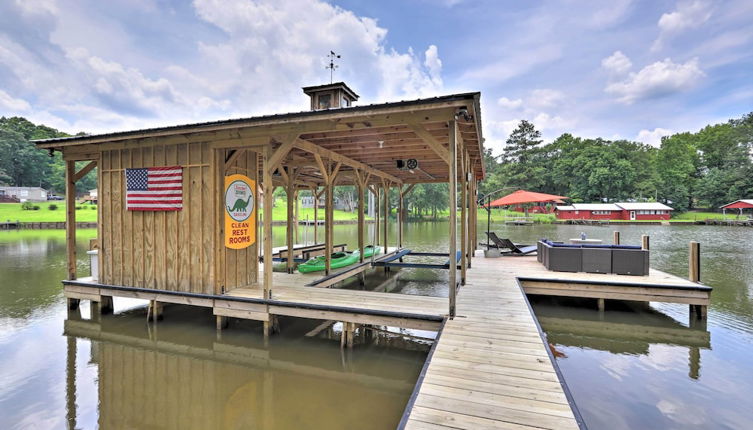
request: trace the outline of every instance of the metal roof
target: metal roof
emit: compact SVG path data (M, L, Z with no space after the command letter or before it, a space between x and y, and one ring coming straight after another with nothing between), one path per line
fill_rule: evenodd
M556 209L562 211L568 211L581 210L592 211L596 210L607 211L638 210L673 210L673 208L657 202L629 203L618 202L613 204L587 204L577 203L570 206L557 206Z
M727 208L738 203L743 203L741 204L753 206L753 199L740 199L722 206L720 207L723 208Z
M673 210L673 208L658 202L638 202L634 203L614 203L623 209L628 210Z
M579 204L573 204L574 210L582 210L591 211L595 210L606 211L620 211L622 209L615 204L583 204L577 203Z
M362 111L369 110L430 104L464 100L473 101L475 114L474 120L479 138L479 144L482 145L483 141L481 126L480 109L480 92L468 92L422 99L345 107L323 110L305 111L257 116L187 124L96 134L67 137L33 140L35 144L48 147L53 143L79 143L84 144L91 140L99 140L109 138L118 138L123 139L135 135L171 132L179 133L184 129L205 128L209 130L215 127L236 125L241 126L253 126L254 123L275 120L305 119L337 113L351 113L355 115Z

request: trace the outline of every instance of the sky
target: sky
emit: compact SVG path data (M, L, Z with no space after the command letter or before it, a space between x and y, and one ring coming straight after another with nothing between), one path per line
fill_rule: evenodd
M97 133L306 110L309 104L300 87L329 83L326 55L332 50L341 55L334 78L347 82L361 97L359 104L377 103L480 90L485 144L499 154L509 134L521 119L531 120L547 142L566 132L583 137L635 140L659 146L661 137L742 116L753 109L753 1L747 0L558 0L507 1L499 0L175 0L1 0L0 5L0 116L19 116L69 132Z

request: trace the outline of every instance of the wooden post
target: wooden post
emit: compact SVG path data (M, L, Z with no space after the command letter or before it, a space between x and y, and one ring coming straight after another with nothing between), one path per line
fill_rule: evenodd
M397 224L397 241L398 249L402 248L403 238L403 214L404 208L403 189L402 185L398 185L398 210L396 218Z
M620 232L618 231L614 231L613 234L613 244L615 245L619 245L620 243Z
M388 251L388 226L389 204L389 183L383 182L384 197L383 208L384 212L383 231L383 237L384 253L386 254Z
M67 298L67 305L69 310L75 310L79 308L80 303L80 299L71 298Z
M597 300L597 304L598 310L600 313L605 311L605 299L603 298L598 298Z
M75 182L75 161L67 160L66 163L66 242L67 249L67 275L69 280L74 280L77 278L76 267L77 258L76 253L76 224L75 199L76 195Z
M649 250L650 248L650 243L649 236L647 235L642 235L641 238L642 245L641 245L643 250Z
M113 297L111 296L100 296L99 308L99 312L102 314L108 314L112 313L114 309L113 302Z
M689 245L689 279L693 282L700 282L701 278L700 273L700 242L691 241Z
M365 226L364 207L365 185L362 177L361 179L360 174L357 178L358 209L358 246L360 255L359 256L359 262L363 264L364 260L365 243L364 236Z
M374 198L374 202L376 206L374 213L375 213L374 227L375 231L374 236L376 242L375 245L380 245L380 220L381 216L380 205L381 199L380 192L380 188L375 185L373 190ZM385 251L386 254L386 248Z
M294 173L292 171L288 173L288 180L286 185L287 207L286 236L287 255L286 266L287 273L293 273L294 243L294 193L295 195L293 176L294 178Z
M450 266L448 275L449 287L449 318L454 318L456 311L457 265L454 263L457 249L457 245L456 241L457 237L457 165L457 121L454 117L449 123L449 218L449 256Z
M478 248L477 231L477 217L478 213L477 200L477 182L475 177L473 174L473 165L471 164L470 172L471 174L471 184L470 203L471 207L470 212L470 234L469 232L470 240L470 249L471 257L469 261L469 268L472 266L472 258Z
M66 375L66 414L67 428L72 430L77 427L76 394L77 344L77 338L68 334L66 341L67 341Z
M333 196L334 192L332 183L329 180L325 188L325 274L329 275L331 268L331 256L333 249L332 235L333 221L333 214L332 210L333 202Z
M150 300L148 314L148 321L155 321L163 319L163 303L159 302L155 300Z
M269 163L271 148L266 147L263 158L263 188L264 192L263 207L263 229L264 233L263 248L264 265L263 266L263 299L270 299L272 295L273 270L272 253L272 210L274 186L272 180Z
M318 244L318 200L321 195L318 190L318 186L313 189L312 193L314 198L314 244Z
M296 189L294 192L294 243L300 243L299 228L299 191Z
M216 328L217 330L221 330L227 328L228 324L228 318L224 316L217 315L216 318Z
M461 259L461 285L465 285L467 262L468 223L467 220L468 213L467 208L467 198L468 194L467 190L466 161L465 148L461 146L460 160L461 158L460 169L461 179L460 183L461 195ZM450 260L451 264L457 265L457 263L454 255L451 255Z

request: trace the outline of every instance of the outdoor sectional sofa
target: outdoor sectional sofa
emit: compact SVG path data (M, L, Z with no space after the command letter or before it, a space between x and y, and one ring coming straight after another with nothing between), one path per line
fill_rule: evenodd
M566 244L543 239L537 242L537 258L548 270L570 272L609 273L642 276L649 275L649 251L643 249L639 246L626 245L574 244Z

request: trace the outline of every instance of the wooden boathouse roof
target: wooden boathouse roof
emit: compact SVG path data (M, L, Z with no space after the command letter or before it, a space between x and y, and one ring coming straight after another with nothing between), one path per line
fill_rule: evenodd
M485 175L483 156L483 138L480 113L480 92L470 92L423 99L241 118L144 129L40 140L34 141L39 148L64 151L73 146L95 145L119 142L140 143L147 139L174 137L182 138L187 142L226 141L228 147L241 146L255 138L255 145L259 144L259 139L270 139L265 142L280 145L276 137L297 127L300 133L295 146L280 164L296 166L304 170L300 175L309 183L323 184L324 180L311 160L313 145L329 150L383 173L402 183L448 182L449 178L446 156L449 140L448 121L464 109L469 115L458 117L458 127L461 140L468 152L474 177L480 181ZM395 160L417 158L420 167L412 171L397 169ZM354 183L355 177L345 174L340 184ZM356 169L343 163L342 174Z

